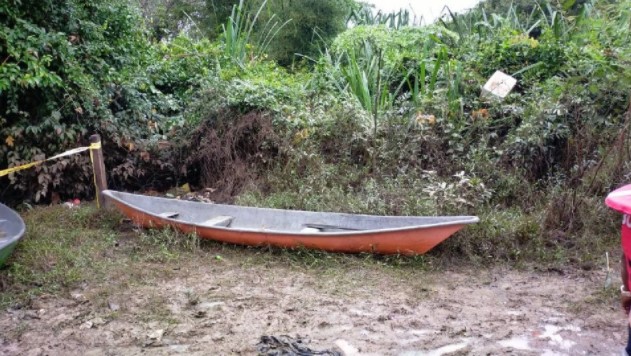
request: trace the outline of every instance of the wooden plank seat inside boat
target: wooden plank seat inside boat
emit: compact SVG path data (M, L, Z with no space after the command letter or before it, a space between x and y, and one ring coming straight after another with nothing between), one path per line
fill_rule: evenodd
M224 215L219 215L199 223L198 225L206 227L229 227L235 217ZM178 218L180 214L177 212L164 212L157 215L163 218L169 218L173 219Z
M362 230L356 228L340 226L335 225L321 224L308 223L303 225L303 228L299 231L302 233L309 233L332 232L341 232L358 231Z
M217 216L198 224L199 225L209 227L229 227L232 222L234 218L235 217L229 216Z

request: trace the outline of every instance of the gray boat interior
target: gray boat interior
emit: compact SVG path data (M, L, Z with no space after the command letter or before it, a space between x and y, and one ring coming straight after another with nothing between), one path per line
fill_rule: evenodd
M20 239L20 237L24 234L25 230L25 225L21 217L14 211L10 208L5 205L0 203L0 250L6 246L10 245Z
M423 227L433 227L458 224L471 224L480 221L476 216L381 216L353 214L260 208L196 202L176 199L153 197L107 190L102 193L110 199L118 200L140 211L167 219L179 221L199 226L246 231L265 231L279 233L317 233L352 234L373 231L402 230Z

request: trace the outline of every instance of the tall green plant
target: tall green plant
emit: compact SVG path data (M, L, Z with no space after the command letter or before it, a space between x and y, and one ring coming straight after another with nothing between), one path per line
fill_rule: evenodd
M284 27L266 49L266 54L281 65L288 67L294 65L296 61L304 58L317 56L321 49L330 45L336 36L347 29L347 19L355 0L269 0L259 19L260 23L264 23L272 16L282 19L291 19L291 23ZM262 26L256 26L255 33L258 38L262 37Z
M434 58L431 57L429 49L429 44L427 43L423 49L423 57L420 61L418 71L412 80L408 79L407 83L411 93L411 97L413 102L418 104L422 98L426 97L431 99L436 88L436 83L438 82L440 71L446 61L448 61L448 52L446 47L442 46Z
M364 109L371 114L372 124L373 145L371 154L372 170L376 170L377 145L376 140L378 127L380 123L382 114L387 110L393 107L395 101L408 79L410 72L403 78L395 89L390 88L390 84L395 76L396 72L393 68L384 65L384 54L382 48L376 48L368 41L364 41L362 46L357 50L353 50L346 54L345 63L340 66L342 74L347 84L348 91L356 98Z
M347 84L348 91L359 101L361 105L367 112L371 113L373 133L376 135L380 115L393 106L395 100L400 93L404 85L408 80L409 72L394 89L390 88L390 84L395 76L395 70L391 67L385 66L384 61L384 54L382 49L376 48L368 41L364 41L363 45L358 50L348 52L343 60L343 64L340 66L342 74Z
M221 37L224 44L224 54L240 66L243 66L248 58L255 59L261 57L265 52L279 32L291 20L288 20L281 24L276 19L275 15L272 15L263 26L261 33L257 38L258 43L253 35L253 31L261 12L267 3L267 0L263 1L257 10L253 15L246 10L244 6L244 0L240 0L239 4L233 7L231 15L222 27L223 32Z
M409 10L403 9L387 13L380 10L375 13L372 7L366 6L361 6L361 7L353 9L346 23L353 26L360 25L384 25L393 29L399 29L407 26L411 26L415 24L415 19L411 18Z
M528 7L527 11L511 2L500 12L494 12L489 15L484 6L479 6L464 14L454 13L446 6L446 16L441 17L439 21L444 27L460 34L460 44L466 44L473 35L483 38L492 38L506 31L515 31L529 35L534 30L543 31L549 29L553 32L554 36L558 39L565 35L572 27L571 18L564 15L563 9L553 5L547 0L539 0ZM586 13L582 10L581 14Z

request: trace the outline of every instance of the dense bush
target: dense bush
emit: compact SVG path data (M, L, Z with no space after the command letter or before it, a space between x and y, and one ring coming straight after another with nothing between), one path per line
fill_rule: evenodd
M181 113L190 95L204 84L204 79L212 69L216 56L208 42L193 43L185 38L177 38L172 43L155 45L148 41L140 14L126 1L91 1L69 0L61 2L8 1L0 9L2 17L0 36L0 137L0 167L14 166L85 144L89 133L100 133L105 143L107 163L112 173L112 181L122 183L138 179L146 172L147 154L143 140L161 138L171 126L183 123ZM3 184L10 182L13 192L5 190L3 194L31 197L36 201L49 198L52 190L68 197L91 195L90 166L85 156L75 156L52 164L21 172L2 178ZM153 168L165 167L164 162Z
M2 122L0 134L3 138L0 148L0 166L16 165L84 143L87 132L101 132L109 139L115 139L119 144L123 137L137 136L144 127L137 122L151 106L148 97L151 93L141 90L136 75L150 48L140 27L135 26L141 18L125 1L105 2L87 2L70 0L61 2L43 1L7 1L1 6L0 57L3 63L0 67L0 115ZM85 159L73 158L71 161L10 176L14 188L34 195L35 200L47 195L52 187L69 194L85 194L88 175ZM77 170L76 162L84 173L74 177L82 183L60 179L61 174Z
M519 87L523 90L549 78L562 74L561 69L568 63L568 57L565 52L567 47L559 46L557 39L547 33L537 39L523 33L506 28L500 36L496 36L488 40L480 46L479 51L480 74L486 77L490 77L496 69L515 76L520 82Z
M52 2L14 1L1 5L0 58L0 165L14 165L85 143L87 133L98 132L104 136L112 185L129 189L160 189L188 182L195 188L215 188L219 200L278 207L388 214L479 214L484 221L442 248L472 257L511 260L535 257L568 259L574 254L594 257L593 249L602 249L602 238L593 238L597 221L613 221L607 210L593 208L612 187L631 179L629 87L631 83L628 0L614 3L575 2L567 9L545 1L504 5L492 0L463 15L453 14L432 26L416 27L405 21L376 26L366 21L341 33L319 52L305 33L311 31L311 22L295 25L277 39L277 47L258 31L278 18L277 26L289 20L281 10L285 1L244 3L229 16L226 0L214 15L222 20L198 34L190 26L150 11L155 25L173 29L159 42L144 30L140 14L125 1L101 2L66 0L53 9ZM52 189L65 195L90 194L90 171L85 157L74 157L9 177L14 196L47 199ZM480 87L496 69L515 75L520 84L504 101L480 96ZM284 47L295 34L311 56L312 66L281 67L294 55ZM164 5L190 5L194 2L164 0ZM324 44L340 29L330 28ZM204 16L202 10L190 16L194 20Z

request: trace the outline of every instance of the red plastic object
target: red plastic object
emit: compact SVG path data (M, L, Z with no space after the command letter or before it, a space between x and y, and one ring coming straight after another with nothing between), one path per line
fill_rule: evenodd
M606 205L615 210L625 214L631 214L631 184L629 184L617 189L613 191L606 197L605 202Z

